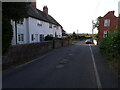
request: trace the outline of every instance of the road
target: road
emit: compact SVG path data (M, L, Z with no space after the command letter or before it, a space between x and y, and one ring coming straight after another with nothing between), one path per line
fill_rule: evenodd
M112 71L107 63L107 60L99 53L99 49L98 46L86 44L83 43L85 42L79 42L79 43L65 47L56 49L35 60L25 64L19 66L13 69L8 70L3 72L3 88L118 88L118 81L117 77Z

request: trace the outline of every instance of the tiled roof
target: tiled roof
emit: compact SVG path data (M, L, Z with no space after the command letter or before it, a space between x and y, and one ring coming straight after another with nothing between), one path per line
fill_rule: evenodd
M34 7L29 6L28 15L29 16L43 21L57 25L62 27L52 16L48 15L45 14L45 13L38 9L32 8Z

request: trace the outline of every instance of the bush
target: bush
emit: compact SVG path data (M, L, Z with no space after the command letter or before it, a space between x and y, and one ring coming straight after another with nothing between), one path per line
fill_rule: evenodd
M5 18L3 18L2 29L2 54L5 54L8 50L9 46L11 45L11 42L13 34L12 26L9 19Z
M110 58L112 57L116 57L116 56L120 55L120 29L119 26L115 32L110 32L107 38L103 38L100 42L100 49L103 54Z
M45 41L52 40L54 39L54 37L50 35L48 35L45 37Z
M93 34L92 38L96 40L98 39L98 34Z

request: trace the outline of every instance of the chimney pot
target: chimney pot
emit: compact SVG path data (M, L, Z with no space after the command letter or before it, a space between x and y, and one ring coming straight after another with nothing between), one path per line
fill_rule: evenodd
M43 7L43 11L47 16L48 14L48 7L46 6Z

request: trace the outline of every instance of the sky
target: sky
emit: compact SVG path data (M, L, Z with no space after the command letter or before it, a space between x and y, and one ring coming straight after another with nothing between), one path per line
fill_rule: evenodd
M100 16L104 16L108 11L113 11L113 10L115 11L115 15L118 16L118 3L120 0L36 0L36 4L38 9L43 10L43 6L47 5L48 9L48 13L62 25L64 30L68 33L71 33L76 32L76 34L78 30L78 33L91 33L92 31L92 20L96 20L96 18ZM95 30L95 34L97 31L98 30Z

